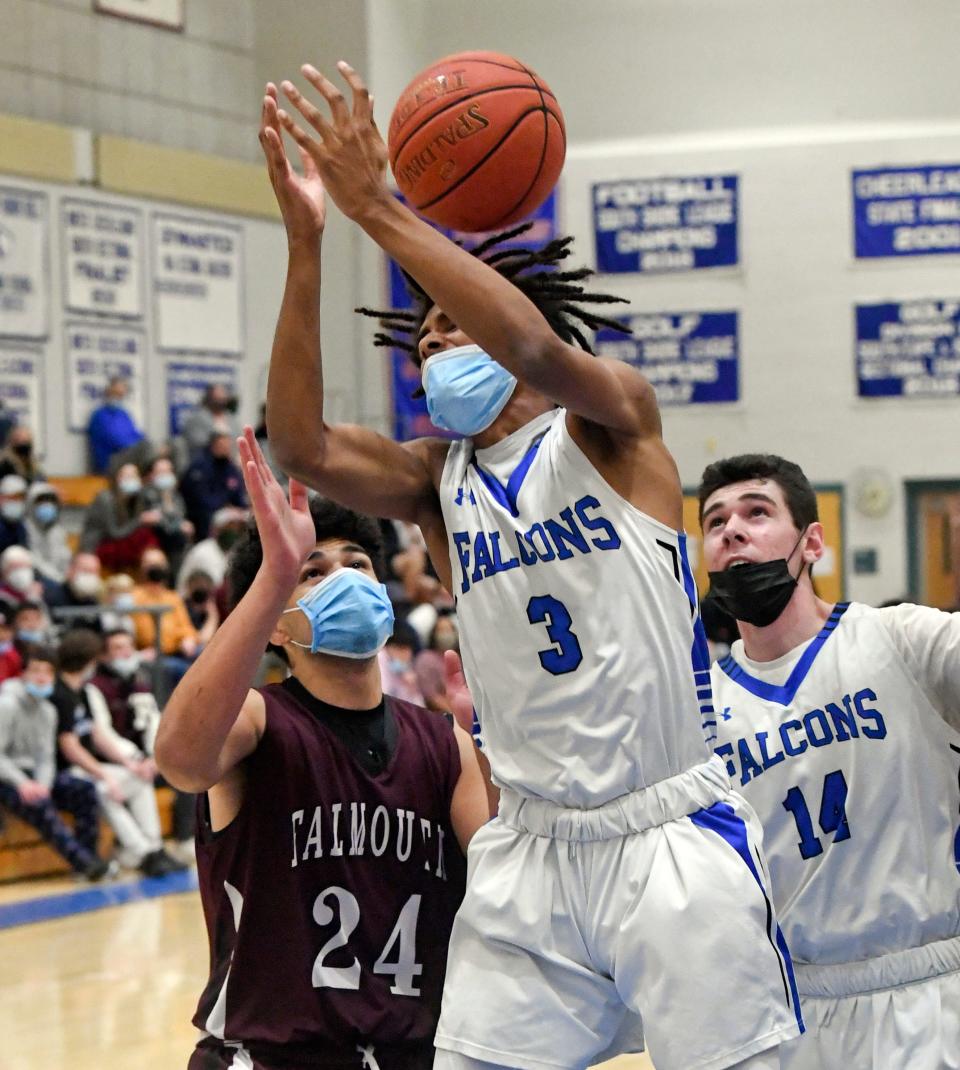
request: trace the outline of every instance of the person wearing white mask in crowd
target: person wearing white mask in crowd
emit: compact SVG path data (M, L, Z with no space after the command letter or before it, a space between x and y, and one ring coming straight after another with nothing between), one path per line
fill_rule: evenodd
M87 510L80 542L80 549L97 554L104 566L112 571L122 571L136 567L144 550L160 544L154 529L162 520L161 510L149 507L139 470L132 462L120 465L113 474L110 487L100 492Z
M176 565L194 536L194 526L186 517L186 507L178 488L173 462L168 456L159 455L152 460L144 475L144 498L147 509L160 514L159 522L152 527L162 549Z
M220 587L224 580L227 568L227 554L238 538L243 534L249 514L248 510L231 506L225 506L214 513L211 522L209 537L198 542L189 549L180 566L176 586L181 595L186 596L189 576L197 572L202 572L209 576L215 588Z
M64 581L71 554L67 539L66 529L60 521L61 511L61 498L55 487L48 483L39 481L31 484L27 492L24 522L27 532L27 542L32 554L34 567L42 582L46 581L51 584L59 584Z
M70 559L63 584L47 585L46 605L57 615L56 610L62 608L76 609L89 608L89 616L72 614L66 623L73 628L90 628L98 632L104 630L101 621L104 587L99 558L94 554L80 551Z
M15 608L26 602L43 602L43 589L35 574L32 555L24 546L15 545L6 548L0 555L0 600Z
M0 478L0 552L13 545L28 546L28 534L24 522L26 503L27 482L20 475L10 474Z

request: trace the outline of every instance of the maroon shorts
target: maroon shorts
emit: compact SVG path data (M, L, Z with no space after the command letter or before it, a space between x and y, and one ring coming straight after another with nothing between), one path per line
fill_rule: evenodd
M251 1044L240 1048L236 1045L228 1045L216 1038L208 1036L199 1041L190 1058L187 1070L431 1070L434 1056L434 1045L428 1041L398 1044L339 1045L289 1046Z

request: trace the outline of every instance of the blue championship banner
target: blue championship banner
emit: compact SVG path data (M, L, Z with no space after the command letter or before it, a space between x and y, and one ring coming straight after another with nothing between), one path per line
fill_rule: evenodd
M597 269L600 273L652 273L693 270L735 265L739 262L738 233L738 175L706 175L598 182L593 185L592 192Z
M620 359L638 367L654 387L659 405L670 405L733 402L739 400L739 373L738 312L684 312L676 314L665 313L641 314L623 318L624 324L632 329L633 337L625 337L606 327L597 332L595 349L598 355Z
M451 437L450 433L436 428L430 420L424 396L412 397L421 385L420 373L407 352L399 349L391 349L392 365L391 385L393 404L393 435L398 442L420 437ZM551 193L547 199L529 218L534 224L531 230L510 242L504 244L503 248L511 247L541 246L556 237L556 204L555 193ZM410 309L412 304L406 289L401 271L395 261L388 259L390 307L397 309ZM437 228L455 241L463 241L469 248L479 244L489 235L463 233Z
M926 300L905 301L856 306L856 364L858 392L861 397L952 397L960 394L960 301Z
M855 254L857 258L875 258L960 253L960 165L948 166L941 165L852 171Z

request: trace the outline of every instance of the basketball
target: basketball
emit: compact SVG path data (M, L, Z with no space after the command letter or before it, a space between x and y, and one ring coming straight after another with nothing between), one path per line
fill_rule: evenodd
M525 217L542 203L556 184L564 161L566 140L563 116L554 94L542 79L516 58L494 52L474 51L449 55L419 73L403 91L394 109L388 131L388 149L391 168L401 193L412 207L431 221L453 229L475 232L495 229Z

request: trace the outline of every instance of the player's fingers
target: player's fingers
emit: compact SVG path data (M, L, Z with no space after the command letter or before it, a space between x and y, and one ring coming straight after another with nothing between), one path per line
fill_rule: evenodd
M296 511L306 511L308 502L306 486L295 479L290 478L289 483L289 501L292 509Z
M353 98L353 116L360 122L364 123L369 122L372 112L372 98L367 87L357 72L345 61L340 60L337 64L337 68L351 89Z
M324 146L318 144L305 133L285 110L280 109L277 114L282 127L293 139L302 151L306 152L315 160L322 151Z
M310 64L306 64L301 67L301 72L314 88L323 96L330 108L334 127L342 129L348 121L350 113L344 97L339 88Z
M325 143L336 143L336 135L333 127L326 119L316 106L306 98L292 82L284 81L280 86L287 99L317 132ZM282 109L278 113L281 117L282 123Z
M245 440L252 460L256 463L259 475L265 487L272 486L276 481L257 440L253 428L246 424L243 430Z
M448 650L443 653L443 661L445 677L448 687L462 688L466 688L466 683L462 668L462 663L459 655L456 651Z

